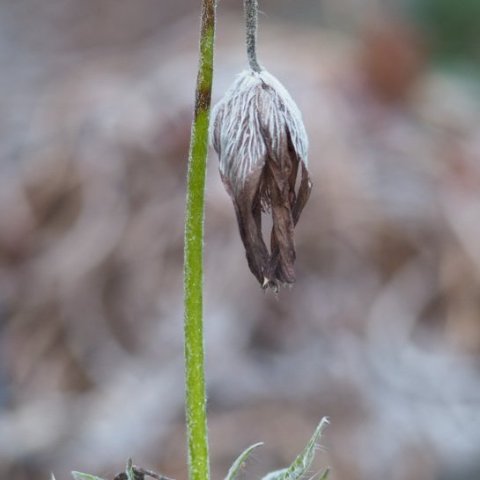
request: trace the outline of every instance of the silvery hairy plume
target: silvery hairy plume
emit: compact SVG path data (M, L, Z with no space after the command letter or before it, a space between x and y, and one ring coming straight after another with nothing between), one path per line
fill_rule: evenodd
M211 133L213 146L219 157L221 179L233 201L241 235L250 269L262 286L276 291L279 285L286 285L295 283L294 263L295 259L294 228L309 197L311 186L307 165L308 139L299 109L287 91L279 81L258 64L256 57L257 0L245 0L247 32L247 47L250 69L241 73L222 99L215 107L212 113ZM266 245L262 233L262 216L265 212L271 214L273 224L269 250Z

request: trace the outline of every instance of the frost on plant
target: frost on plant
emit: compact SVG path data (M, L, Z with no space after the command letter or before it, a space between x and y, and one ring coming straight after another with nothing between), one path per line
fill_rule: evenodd
M235 480L238 476L244 465L246 461L254 449L264 444L260 442L249 447L242 452L232 465L227 474L224 480Z
M74 480L103 480L102 478L89 474L73 471L72 474Z
M126 467L124 472L119 473L113 480L144 480L149 477L155 480L173 480L158 473L156 473L134 465L132 459L128 459ZM72 474L74 480L103 480L102 478L89 474L73 471ZM52 480L55 480L53 476L52 474Z
M311 186L307 165L308 140L299 109L287 91L279 81L265 70L258 72L251 69L240 74L232 86L213 111L211 133L213 146L219 157L222 181L233 201L241 235L250 269L263 287L277 290L279 285L295 283L294 263L295 259L294 228L309 197ZM262 233L262 213L270 212L273 224L270 241L270 251L266 246Z
M318 443L321 435L328 422L328 418L324 417L319 424L304 450L301 452L290 466L284 469L269 473L261 480L298 480L304 477L307 473L313 462L317 448L320 447ZM329 472L325 472L321 478L326 478Z
M318 443L321 435L328 422L328 418L323 418L316 429L303 451L298 455L294 461L289 467L269 473L261 479L264 480L299 480L305 477L308 473L314 459L315 453L319 446ZM236 460L233 464L224 480L235 480L248 457L255 448L262 444L258 443L246 449ZM326 480L329 473L328 469L321 473L319 480Z
M272 472L263 477L262 480L301 480L308 473L314 459L315 453L319 446L318 442L324 429L329 422L327 418L323 418L304 449L289 467ZM167 477L134 465L131 459L129 459L125 471L117 475L114 480L144 480L148 477L157 480L172 480ZM244 467L247 459L251 455L252 451L263 444L261 442L250 446L242 452L234 462L226 475L225 480L236 480ZM77 472L71 472L75 480L104 480L99 477L93 475ZM329 472L327 468L321 475L318 480L326 480ZM52 473L51 480L55 480Z

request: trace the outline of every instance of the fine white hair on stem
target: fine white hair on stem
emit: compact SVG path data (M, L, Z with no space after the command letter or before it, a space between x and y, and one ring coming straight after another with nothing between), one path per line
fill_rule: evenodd
M257 58L257 51L256 47L257 41L258 19L258 0L244 0L244 4L246 28L246 44L249 63L251 69L256 72L260 72L262 68L259 64Z

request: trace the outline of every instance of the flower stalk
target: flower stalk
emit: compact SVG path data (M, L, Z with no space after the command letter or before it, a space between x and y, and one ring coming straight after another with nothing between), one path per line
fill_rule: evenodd
M246 27L246 38L247 54L250 67L254 72L259 72L263 69L259 64L257 58L257 48L256 50L257 42L258 18L258 0L244 0L244 4Z
M298 108L284 87L258 64L256 56L256 44L258 0L244 0L247 32L247 48L250 70L241 74L214 112L212 126L212 141L220 159L220 173L228 192L233 200L250 269L263 287L277 290L279 284L292 284L295 280L293 265L295 258L293 230L308 199L311 187L307 165L308 140ZM210 480L207 429L203 326L203 250L206 165L208 149L214 51L216 0L202 0L200 55L188 163L184 253L184 320L186 413L189 480ZM305 448L289 467L269 473L261 480L302 480L311 466L318 440L328 420L323 419ZM159 480L172 480L167 477L136 466L129 458L125 471L117 475L114 480L143 480L147 477ZM257 443L244 450L230 468L225 480L236 480L251 452L262 443ZM269 252L262 237L261 214L271 212L273 223ZM103 480L93 475L72 471L74 480ZM328 468L319 479L327 480Z
M196 88L194 115L191 132L190 148L188 164L184 252L184 317L186 408L187 436L189 480L206 480L210 478L209 469L204 362L203 316L203 249L204 227L204 198L209 125L213 72L216 0L202 0L200 43L200 57Z

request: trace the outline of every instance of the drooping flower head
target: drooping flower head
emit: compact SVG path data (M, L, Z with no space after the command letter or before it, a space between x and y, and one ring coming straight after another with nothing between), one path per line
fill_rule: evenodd
M220 161L220 171L223 182L234 204L240 231L250 269L263 287L277 290L279 284L291 284L295 282L294 265L295 258L294 229L310 193L311 185L307 168L307 158L308 140L299 109L287 91L279 81L265 70L255 71L251 69L240 74L222 100L217 104L212 113L212 142ZM273 226L268 250L262 235L262 213L271 213Z
M240 74L221 101L217 104L212 113L211 138L220 161L220 173L224 184L233 201L241 235L250 269L262 286L277 291L279 285L295 283L294 263L295 259L294 228L309 197L311 185L307 168L307 158L308 140L299 109L287 91L279 81L260 66L257 60L256 47L258 16L258 0L244 0L246 24L246 45L250 69ZM272 229L269 249L265 243L262 233L262 213L270 213L272 218Z

